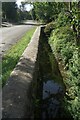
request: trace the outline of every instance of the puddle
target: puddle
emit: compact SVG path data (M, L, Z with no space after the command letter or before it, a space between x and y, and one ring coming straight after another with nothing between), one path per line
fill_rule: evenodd
M58 94L62 94L63 90L62 86L54 81L55 80L50 80L46 82L43 82L43 99L45 99L51 96L52 95L56 95L58 92Z

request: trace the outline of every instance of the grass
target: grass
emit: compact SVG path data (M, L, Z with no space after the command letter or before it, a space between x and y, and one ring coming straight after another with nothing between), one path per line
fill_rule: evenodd
M12 71L15 67L18 62L18 61L20 58L20 57L27 46L30 41L33 34L36 28L35 27L33 28L28 31L27 32L17 43L18 44L13 45L11 48L11 50L10 48L4 56L2 62L2 86L4 86L10 75Z

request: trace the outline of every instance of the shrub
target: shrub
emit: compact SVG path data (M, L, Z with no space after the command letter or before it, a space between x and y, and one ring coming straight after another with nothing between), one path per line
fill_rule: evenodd
M57 27L63 27L67 25L70 25L70 20L69 22L68 15L65 13L67 12L61 12L58 17L57 21L57 25L56 23Z
M51 47L54 52L54 54L58 57L60 56L65 66L66 70L65 70L67 74L67 78L64 80L66 85L67 85L66 97L65 102L66 108L65 106L66 111L70 111L69 112L73 118L75 120L80 120L80 105L79 107L80 101L79 99L80 95L79 97L80 91L80 54L79 47L76 46L75 41L75 36L72 29L71 30L70 26L64 26L64 27L61 25L57 27L58 28L54 30L51 35L49 39L49 43ZM63 24L61 23L60 23L58 24Z
M55 29L56 22L55 24L55 22L51 22L47 24L44 30L45 34L48 36L50 36L51 31L54 29Z
M49 42L50 43L53 45L55 54L57 53L61 53L62 57L64 53L63 54L65 47L67 52L67 48L69 51L68 47L70 47L71 43L72 45L75 41L75 37L71 28L69 27L71 26L64 26L66 27L61 27L54 30L56 31L53 31L50 37ZM62 53L62 51L63 51L63 52ZM70 45L69 45L69 44L70 44Z

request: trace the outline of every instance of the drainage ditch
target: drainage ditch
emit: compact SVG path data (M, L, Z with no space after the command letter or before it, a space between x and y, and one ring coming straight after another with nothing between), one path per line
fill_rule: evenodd
M51 119L55 120L53 119L58 119L59 117L59 119L63 117L63 114L62 109L63 111L62 102L64 97L65 91L65 86L63 82L63 79L59 70L58 65L53 53L52 52L52 51L49 44L48 43L47 37L45 35L43 31L45 30L42 27L40 39L39 52L39 57L38 55L39 63L38 62L39 66L38 77L37 82L38 80L37 86L37 90L35 104L36 107L35 112L35 119L37 119L37 118L41 120L46 119L51 120Z

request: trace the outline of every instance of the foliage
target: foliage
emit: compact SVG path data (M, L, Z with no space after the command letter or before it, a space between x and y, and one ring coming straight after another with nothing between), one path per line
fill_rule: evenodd
M63 12L62 12L58 15L57 24L56 26L59 27L63 26L63 28L66 24L70 24L70 20L68 18L67 13Z
M30 20L32 19L30 13L30 12L25 11L21 11L21 9L18 9L17 12L17 21L18 21L29 19L27 20L31 19Z
M3 16L4 19L6 17L7 20L12 20L16 21L17 13L17 6L15 2L2 2L2 6Z
M79 88L80 81L79 83L80 79L80 65L79 61L80 61L79 49L76 45L75 41L76 37L73 31L70 26L71 25L66 25L64 20L64 28L61 22L60 22L57 24L61 23L60 24L60 27L59 24L57 29L53 30L53 31L50 37L49 42L49 43L54 51L55 54L58 58L58 55L62 57L61 58L64 64L67 75L67 78L64 80L66 85L68 89L66 91L66 98L67 98L65 102L66 102L67 105L65 109L66 109L70 112L71 116L75 119L73 120L79 120L80 116L79 108L80 110L79 103L80 105L79 97L80 89L79 91L80 87ZM60 20L62 20L61 18Z
M26 4L23 2L21 2L20 8L17 9L17 11L18 17L16 17L20 20L18 21L22 20L29 19L27 20L32 19L31 16L30 11L26 11L25 6Z
M3 22L4 20L7 21L12 22L16 22L27 19L30 20L28 19L32 19L31 16L30 12L26 11L25 7L25 3L23 1L21 4L19 8L18 7L16 3L17 2L2 2L2 12Z
M80 15L79 17L80 11L80 2L69 2L68 5L69 5L69 9L67 9L66 14L67 12L68 20L69 20L72 27L75 35L76 35L76 45L80 44L80 39L79 41L80 35Z
M74 39L75 37L71 28L69 27L71 26L64 26L66 27L61 27L54 30L56 31L53 31L52 35L51 33L50 41L53 42L54 46L54 50L57 54L57 52L61 52L59 51L63 48L61 47L65 48L65 46L67 50L67 48L66 43L70 44L71 41L75 42L74 41ZM70 46L69 44L68 46ZM65 33L66 33L66 34L65 35ZM53 36L54 36L54 37L53 38Z
M44 30L45 34L48 36L50 36L51 31L55 29L56 25L55 27L55 22L51 22L47 24Z
M34 2L33 4L36 18L38 20L42 20L43 22L47 22L47 23L52 21L56 19L59 13L63 10L65 5L61 3L53 2Z
M17 44L11 47L11 49L7 51L6 55L3 57L2 64L3 67L2 72L2 86L5 84L10 75L10 74L14 68L18 61L21 55L27 46L30 41L31 38L34 32L35 28L33 28L27 32L22 38L23 39L19 40Z

